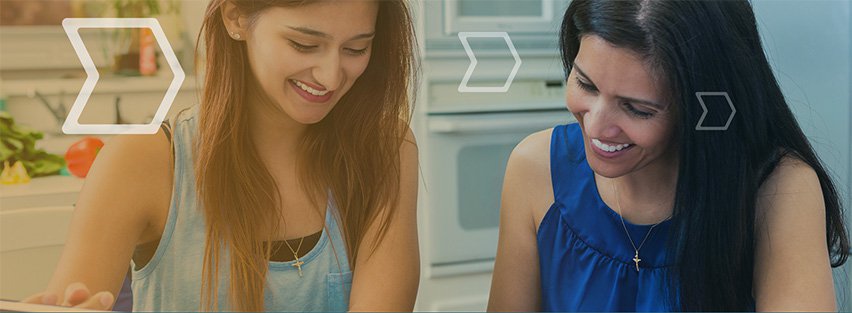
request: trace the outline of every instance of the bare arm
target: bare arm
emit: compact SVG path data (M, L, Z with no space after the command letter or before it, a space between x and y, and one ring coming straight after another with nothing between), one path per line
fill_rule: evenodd
M161 235L170 196L171 176L170 145L162 134L155 135L135 135L115 137L102 149L86 179L75 208L65 246L58 265L44 295L55 295L56 304L75 305L78 300L69 298L87 299L87 293L109 292L113 295L118 293L129 265L134 248L139 243L155 240Z
M350 300L350 311L412 311L415 301L419 283L419 249L417 235L416 209L418 185L418 165L417 148L413 134L409 131L407 138L400 148L401 167L400 180L400 194L397 211L392 218L381 243L371 252L372 244L378 235L377 223L370 227L364 237L356 263Z
M823 196L817 176L813 169L801 161L790 158L784 158L760 189L757 205L755 266L754 273L754 294L757 311L836 311L836 305L828 249L826 242L825 207Z
M531 135L518 145L512 153L508 162L502 191L499 241L488 306L488 311L539 311L541 307L540 275L536 231L540 218L553 201L552 188L550 181L549 162L549 152L551 129Z

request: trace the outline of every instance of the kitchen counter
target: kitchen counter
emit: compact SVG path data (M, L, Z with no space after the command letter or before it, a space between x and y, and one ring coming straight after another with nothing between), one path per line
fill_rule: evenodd
M65 176L55 175L51 176L33 178L28 184L4 185L0 185L0 209L2 211L33 207L58 206L69 206L74 204L85 180L83 179L71 176Z

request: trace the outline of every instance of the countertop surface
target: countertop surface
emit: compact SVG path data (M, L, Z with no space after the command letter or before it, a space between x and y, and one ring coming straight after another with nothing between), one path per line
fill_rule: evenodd
M24 184L5 185L0 185L0 199L4 199L14 197L26 197L65 193L76 193L81 190L84 180L80 178L69 176L54 175L49 176L34 178L28 183Z

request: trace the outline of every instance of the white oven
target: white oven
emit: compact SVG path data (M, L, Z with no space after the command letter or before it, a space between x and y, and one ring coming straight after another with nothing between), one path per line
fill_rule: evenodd
M523 138L535 132L573 121L573 117L564 105L564 89L561 79L544 80L540 77L550 72L537 69L538 79L523 75L506 93L461 93L457 91L458 80L428 82L426 111L416 132L419 144L423 147L421 158L424 180L423 198L424 238L422 242L429 268L428 277L445 277L463 274L488 272L492 269L497 247L501 190L507 161L512 150ZM552 77L558 77L558 71L554 71Z
M532 133L571 121L572 117L565 108L553 110L441 115L431 115L426 123L428 144L431 148L426 156L430 165L426 183L430 200L429 211L429 253L433 276L490 270L496 253L499 221L500 198L504 173L510 153L521 140Z

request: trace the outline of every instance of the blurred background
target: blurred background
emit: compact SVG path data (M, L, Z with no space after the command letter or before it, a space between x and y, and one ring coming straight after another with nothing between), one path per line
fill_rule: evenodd
M485 310L496 248L501 180L510 151L524 136L539 130L574 121L565 108L562 67L557 48L557 29L568 0L413 0L423 71L412 125L420 145L422 181L419 202L420 235L422 255L421 285L416 309L427 311L478 311ZM60 129L87 76L62 27L62 19L69 17L156 17L187 76L170 110L170 115L197 103L201 80L192 56L207 0L0 0L0 157L5 161L0 190L0 299L16 299L44 288L61 249L73 206L87 170L100 146L109 136L64 135ZM788 101L809 138L836 181L847 207L847 221L851 219L852 143L852 49L852 5L849 0L787 1L757 0L753 2L765 48ZM151 122L173 76L152 33L135 29L80 29L82 38L101 76L79 119L81 124L142 124ZM522 62L506 93L458 93L470 61L457 35L461 32L507 32ZM515 61L504 37L472 38L467 39L478 61L466 84L471 87L505 87ZM852 310L852 280L848 266L834 271L841 312Z

